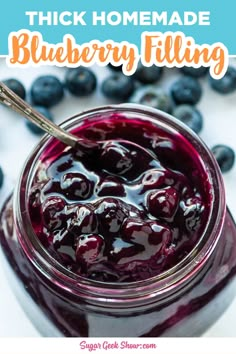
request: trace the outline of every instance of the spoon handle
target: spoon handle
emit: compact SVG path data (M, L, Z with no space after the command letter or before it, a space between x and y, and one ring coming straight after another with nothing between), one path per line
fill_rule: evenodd
M70 146L74 148L78 145L78 141L79 139L75 136L64 130L49 120L40 113L34 109L26 102L17 95L4 84L0 81L0 103L1 103L18 113L22 115L30 121L37 125L39 127L50 135L54 136L57 139Z

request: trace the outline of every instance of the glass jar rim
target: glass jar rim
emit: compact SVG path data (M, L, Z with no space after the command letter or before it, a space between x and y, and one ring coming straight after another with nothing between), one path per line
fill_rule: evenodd
M109 299L113 301L132 298L135 296L139 298L147 295L154 291L157 294L163 294L177 285L180 285L192 278L210 256L214 249L222 229L226 206L224 188L222 176L217 163L210 151L203 141L191 130L182 123L167 113L143 105L123 104L118 105L103 106L82 112L69 118L61 124L62 127L69 130L75 127L75 125L86 119L99 117L103 114L134 114L139 115L138 119L144 118L156 124L161 124L180 133L191 142L191 144L199 154L200 158L204 154L203 166L205 167L212 184L214 192L214 203L212 202L209 218L205 229L199 241L192 251L181 261L168 270L158 275L138 282L122 283L105 283L87 279L69 271L53 258L45 249L40 242L34 231L30 221L27 202L27 192L29 185L29 180L32 175L34 166L45 147L53 138L47 135L44 136L25 162L17 187L14 194L14 200L15 222L20 243L27 257L40 272L48 279L70 293L77 295L81 294L91 299L99 293L103 299Z

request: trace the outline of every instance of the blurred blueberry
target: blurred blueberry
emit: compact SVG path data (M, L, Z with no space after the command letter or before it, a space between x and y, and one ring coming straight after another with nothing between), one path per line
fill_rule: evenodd
M210 68L205 67L201 66L203 67L196 68L184 66L185 67L180 68L180 71L184 74L195 78L199 78L204 76L208 73L209 69Z
M104 79L101 86L101 90L104 95L106 97L114 99L118 101L123 101L128 99L132 94L135 88L134 80L129 76L127 76L122 73L116 73L112 75L111 75Z
M213 78L209 75L209 82L212 89L222 94L227 94L232 92L236 90L236 70L234 67L230 66L229 66L225 74L222 78L217 80Z
M200 84L196 79L189 76L184 76L179 79L173 83L170 89L171 94L176 104L191 104L193 105L197 103L200 99L202 95L202 89Z
M3 81L3 83L22 99L25 99L26 95L26 91L24 86L19 80L12 78L11 78Z
M120 72L122 71L122 67L123 65L114 66L113 64L109 63L108 66L108 68L114 71L119 71L117 72L121 71Z
M140 87L135 90L134 94L130 97L129 102L134 103L146 105L150 107L158 109L168 113L171 113L173 108L173 102L170 96L163 90L152 85L148 85L146 86Z
M235 160L235 154L233 149L228 146L222 144L218 144L220 145L217 145L212 148L212 152L216 159L222 172L223 173L227 172L233 167Z
M0 166L0 189L2 187L4 180L4 174L2 169Z
M71 94L80 97L89 95L95 91L97 84L97 80L95 75L90 69L83 67L79 67L77 68L68 70L65 77L65 86Z
M55 105L61 101L64 95L64 91L63 86L61 82L57 77L50 75L45 75L37 78L33 83L30 91L33 104L36 105L43 106L48 108L51 107Z
M144 66L142 63L139 63L137 69L133 75L133 78L143 84L152 84L158 81L161 77L163 72L163 68L154 65L149 67Z
M184 123L196 133L198 134L202 129L203 127L203 117L199 110L197 109L193 106L185 104L183 104L175 107L172 113L173 116L178 119Z

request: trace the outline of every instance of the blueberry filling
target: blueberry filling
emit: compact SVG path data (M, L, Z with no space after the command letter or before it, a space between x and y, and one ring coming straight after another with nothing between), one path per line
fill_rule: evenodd
M211 203L211 186L206 173L195 150L184 138L164 130L149 121L126 118L122 116L115 115L105 119L83 124L74 131L75 134L94 140L113 140L113 142L105 144L99 154L78 156L74 150L58 142L53 142L49 152L49 148L41 155L39 166L30 186L29 212L33 228L40 241L50 254L66 268L82 277L104 282L130 282L142 280L155 276L177 264L194 248L205 229ZM151 150L154 156L147 155L137 156L138 152L133 151L115 141L117 137L135 142L146 149Z

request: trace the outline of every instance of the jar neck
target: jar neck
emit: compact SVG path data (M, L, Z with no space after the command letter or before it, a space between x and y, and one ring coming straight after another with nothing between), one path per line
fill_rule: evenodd
M167 126L173 131L185 137L192 145L198 154L212 186L212 199L209 218L207 224L200 240L193 250L180 262L172 268L157 276L141 281L129 283L102 283L83 278L69 271L56 261L42 246L32 227L29 216L28 207L28 193L32 178L39 163L39 157L47 145L52 142L52 138L45 136L27 160L24 167L14 194L14 211L15 223L20 243L27 258L37 270L55 286L66 292L85 297L91 300L114 304L121 301L124 305L124 300L128 303L138 301L142 298L148 298L150 294L163 295L184 284L197 274L207 261L211 254L214 250L221 232L223 225L225 213L225 195L222 177L217 163L209 150L196 134L169 115L159 111L136 105L119 105L115 106L103 107L74 116L61 126L65 129L70 130L84 120L93 119L102 119L103 115L120 114L129 117L135 116L140 119L148 119L161 126Z

